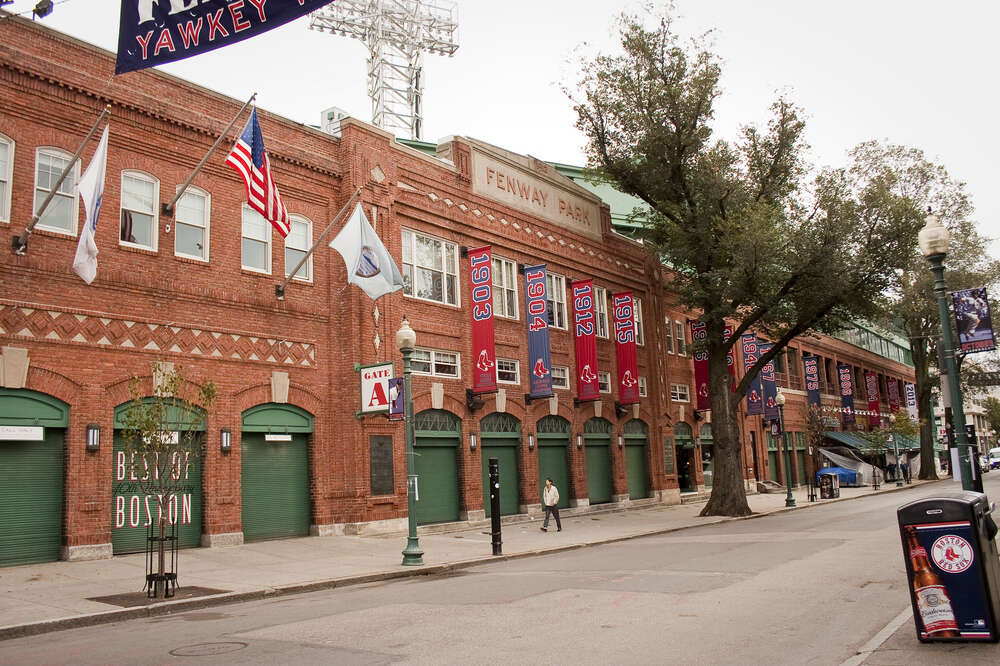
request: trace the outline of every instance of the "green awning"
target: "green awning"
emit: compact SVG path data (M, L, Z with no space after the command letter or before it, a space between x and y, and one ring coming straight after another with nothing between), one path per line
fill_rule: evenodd
M853 448L866 452L874 449L870 442L850 432L842 431L825 431L823 436Z

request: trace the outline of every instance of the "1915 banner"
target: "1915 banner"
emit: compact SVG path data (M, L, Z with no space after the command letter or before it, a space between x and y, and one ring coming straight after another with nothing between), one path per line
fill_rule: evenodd
M707 336L707 328L705 323L701 321L688 319L688 323L691 331L695 389L696 395L696 410L707 410L711 409L709 390L709 382L708 353L704 346Z
M619 403L624 404L631 404L639 402L637 357L635 327L635 315L632 292L628 291L612 294L613 310L619 382Z
M122 0L121 7L116 74L155 66L179 60L247 39L282 25L329 4L332 0L208 0Z
M529 377L529 398L552 397L551 356L548 317L546 264L525 267L524 272L525 279L527 340L528 355L531 371Z
M802 357L807 395L807 404L814 406L819 407L821 403L820 395L819 376L819 361L817 356L812 355Z
M580 401L596 400L600 399L597 363L596 334L596 324L593 283L591 279L573 281L571 285L577 373L577 396Z
M495 351L495 338L493 318L492 268L491 246L467 250L470 267L470 291L472 322L471 336L472 340L473 374L473 393L491 393L497 390Z
M746 393L747 401L747 415L757 415L762 414L763 410L762 391L760 375L759 372L751 381ZM756 333L744 333L742 337L742 349L744 361L744 373L748 372L757 361L759 352L758 351Z
M967 353L991 351L996 348L986 288L982 287L952 292L953 305L961 351Z
M856 420L854 409L853 388L852 370L850 365L838 363L838 381L842 403L843 419L843 425L855 424Z

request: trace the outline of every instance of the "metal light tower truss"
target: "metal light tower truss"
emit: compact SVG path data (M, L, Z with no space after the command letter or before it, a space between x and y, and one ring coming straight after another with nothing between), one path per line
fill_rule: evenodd
M423 52L452 56L457 49L457 11L455 3L442 0L336 0L311 14L310 28L359 39L369 48L368 73L368 93L372 103L372 121L374 125L398 135L421 140L422 128L421 96L422 92L421 70Z

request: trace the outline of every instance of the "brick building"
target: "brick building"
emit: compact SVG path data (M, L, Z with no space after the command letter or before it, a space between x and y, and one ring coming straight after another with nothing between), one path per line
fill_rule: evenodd
M75 187L78 164L33 233L25 256L4 250L0 300L0 564L101 557L140 549L151 511L132 486L119 435L130 376L140 376L147 396L153 392L152 363L160 360L183 367L187 377L216 383L220 400L204 421L205 454L190 469L188 493L174 506L183 545L218 546L255 539L402 530L407 502L403 427L380 416L359 417L359 366L401 361L393 337L404 314L417 332L413 387L421 524L485 518L484 459L501 459L506 514L540 511L540 476L555 476L567 506L681 501L681 486L695 492L710 484L710 444L703 433L707 415L693 413L687 314L671 302L641 246L613 228L610 206L565 170L470 138L452 137L435 146L433 156L357 120L343 120L338 137L258 110L273 170L293 224L285 240L245 204L244 183L224 162L228 138L185 192L172 216L160 212L243 103L153 70L112 77L115 55L16 17L0 23L0 227L8 239L20 233L104 105L112 106L107 176L97 237L98 278L87 286L70 270L83 217ZM406 277L407 288L374 302L347 282L342 257L322 245L277 299L274 291L359 187L364 210ZM472 372L468 266L461 250L492 245L498 391L470 408L466 395ZM528 401L524 281L517 267L543 263L547 265L554 398ZM592 277L596 287L599 400L576 404L569 282ZM608 295L623 289L635 294L640 403L619 406ZM904 379L910 368L831 337L805 340L799 348ZM758 416L746 418L744 453L747 489L770 468ZM789 430L796 424L797 379L789 360ZM96 141L83 151L82 164L89 163ZM232 435L232 449L221 447L224 430ZM691 471L679 479L679 460Z

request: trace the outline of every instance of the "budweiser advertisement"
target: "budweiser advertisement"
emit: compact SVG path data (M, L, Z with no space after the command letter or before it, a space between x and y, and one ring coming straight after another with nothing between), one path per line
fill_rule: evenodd
M492 267L491 246L468 250L470 273L470 292L472 323L471 322L473 394L490 393L497 390L493 312L492 275Z
M600 399L597 363L596 332L596 324L593 283L591 279L573 281L571 287L572 292L573 326L575 341L578 400L583 401L591 401Z

